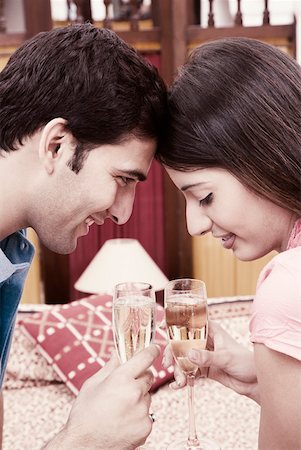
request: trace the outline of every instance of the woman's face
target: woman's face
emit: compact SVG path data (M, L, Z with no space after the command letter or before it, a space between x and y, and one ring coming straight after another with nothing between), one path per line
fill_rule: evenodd
M220 239L221 245L226 249L232 250L237 258L244 261L257 259L273 250L282 251L286 249L291 230L297 217L293 213L250 191L236 178L224 169L214 168L206 168L188 172L184 172L166 168L167 172L174 183L183 193L186 200L186 217L188 230L191 235L196 236L211 232L214 237Z

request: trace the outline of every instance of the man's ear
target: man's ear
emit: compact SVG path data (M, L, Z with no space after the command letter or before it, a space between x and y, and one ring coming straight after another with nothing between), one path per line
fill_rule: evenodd
M55 118L48 122L42 130L40 139L38 153L39 151L39 157L45 168L49 174L53 173L55 166L56 162L60 156L60 149L63 141L65 141L66 134L70 134L66 129L67 120L61 118Z

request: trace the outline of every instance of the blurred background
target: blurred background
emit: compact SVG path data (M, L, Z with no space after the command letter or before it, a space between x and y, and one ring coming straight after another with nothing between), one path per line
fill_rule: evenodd
M167 84L170 84L178 68L184 61L191 49L209 40L230 36L244 36L262 40L277 46L289 53L300 62L301 58L300 26L301 22L301 5L299 0L120 0L0 0L0 70L4 67L13 51L27 39L40 32L74 23L89 21L100 27L112 28L127 42L134 46L141 54L157 67ZM88 235L80 239L76 251L70 255L57 255L41 246L35 232L29 228L29 236L36 248L36 255L26 285L22 301L33 303L67 303L84 295L73 286L108 239L123 238L137 239L167 278L194 277L203 279L206 283L209 296L252 295L255 291L258 274L271 255L254 262L239 262L210 236L191 238L187 232L185 222L185 206L181 194L173 187L160 164L154 162L147 182L138 186L133 215L128 223L120 227L108 222L102 227L93 226Z

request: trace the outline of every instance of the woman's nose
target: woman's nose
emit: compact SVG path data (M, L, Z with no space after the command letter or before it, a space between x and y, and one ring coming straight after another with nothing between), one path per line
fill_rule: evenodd
M202 212L201 211L199 207L194 209L192 208L188 208L187 206L186 211L186 215L187 227L189 234L193 236L197 236L205 234L212 230L212 220L207 215Z

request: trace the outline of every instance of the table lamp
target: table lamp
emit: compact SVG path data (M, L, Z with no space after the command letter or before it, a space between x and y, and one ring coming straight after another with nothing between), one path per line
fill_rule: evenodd
M80 292L95 294L102 293L112 294L115 285L122 282L131 281L137 281L146 282L152 285L155 291L161 291L169 280L139 242L135 239L121 238L107 240L73 286Z

